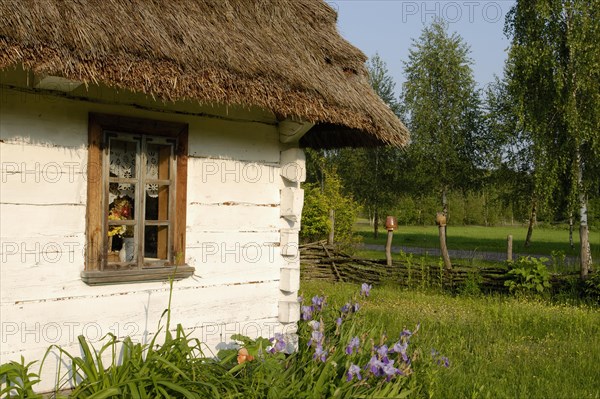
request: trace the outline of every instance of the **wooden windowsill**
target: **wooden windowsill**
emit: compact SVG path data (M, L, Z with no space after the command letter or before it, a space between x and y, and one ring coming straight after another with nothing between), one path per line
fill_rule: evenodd
M89 285L101 285L158 281L165 281L171 278L178 280L192 276L196 268L186 265L179 265L181 266L161 267L147 268L139 270L116 270L94 271L81 271L81 277L83 282Z

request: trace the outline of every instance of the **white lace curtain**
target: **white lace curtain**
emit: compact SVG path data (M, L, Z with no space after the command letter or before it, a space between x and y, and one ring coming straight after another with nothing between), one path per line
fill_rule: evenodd
M133 151L126 151L125 148L118 146L111 146L109 155L110 163L109 171L111 177L126 178L131 178L135 176L136 160L136 153ZM148 150L146 153L147 162L146 177L150 179L158 179L158 173L159 153L155 149L154 151ZM112 189L113 184L111 184L111 189L109 195L109 202L112 202L118 196L128 196L135 199L134 187L129 184L120 184L114 189ZM146 187L146 194L154 198L158 198L158 185L151 184Z

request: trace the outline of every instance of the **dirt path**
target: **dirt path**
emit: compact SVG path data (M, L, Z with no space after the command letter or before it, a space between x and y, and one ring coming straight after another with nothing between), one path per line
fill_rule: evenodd
M449 254L451 258L458 259L477 259L501 262L505 261L507 257L506 253L498 252L473 251L459 250L455 250L449 249ZM420 255L440 256L440 250L437 248L423 248L400 246L392 246L392 253L399 253L401 249L402 252ZM362 248L368 250L385 251L385 246L377 244L362 244ZM530 256L538 258L551 258L546 255L524 254L513 254L513 259L517 259L521 256ZM578 264L579 260L575 257L566 257L565 261L566 265L571 266Z

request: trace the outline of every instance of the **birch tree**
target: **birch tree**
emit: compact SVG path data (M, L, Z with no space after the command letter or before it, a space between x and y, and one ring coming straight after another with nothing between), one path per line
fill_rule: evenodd
M505 32L512 39L507 70L512 92L519 102L524 126L532 135L536 166L546 173L537 173L536 189L547 197L561 187L568 186L572 202L576 200L579 213L581 276L585 280L592 266L592 261L589 238L587 197L590 185L598 185L600 161L600 2L588 0L518 0L507 16Z
M481 128L479 96L472 70L472 61L468 55L470 50L458 34L448 34L446 22L435 20L423 30L421 36L413 42L408 59L404 64L404 70L406 81L403 86L401 101L406 121L411 132L411 156L416 163L418 173L423 179L423 190L436 191L440 197L443 214L448 215L448 203L447 196L450 189L465 188L477 173Z

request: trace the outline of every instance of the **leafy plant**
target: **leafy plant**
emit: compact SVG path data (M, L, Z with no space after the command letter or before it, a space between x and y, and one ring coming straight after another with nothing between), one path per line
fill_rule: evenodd
M480 285L482 281L481 275L475 271L471 271L467 273L467 277L463 283L459 290L460 294L468 296L480 296L482 292Z
M315 241L326 237L330 228L328 215L327 211L328 207L327 201L324 195L316 184L303 184L304 194L304 203L302 217L302 222L300 234L301 238L307 241Z
M302 227L300 233L301 238L306 241L313 241L326 239L332 227L329 215L331 209L334 213L334 237L336 244L346 251L350 251L359 240L359 236L354 235L353 226L356 219L359 206L351 197L343 195L341 181L335 170L328 170L323 172L324 178L322 187L317 184L311 183L304 184L305 196L302 219Z
M32 362L25 364L24 357L21 357L21 362L19 363L12 361L8 363L0 365L0 397L21 398L28 398L33 399L42 397L41 395L37 395L33 390L33 386L39 382L39 376L36 374L29 371L30 366L36 362Z
M584 292L587 297L600 303L600 272L596 272L589 275L588 277L584 282Z
M555 272L562 271L566 269L565 264L566 266L566 255L564 251L560 250L553 250L552 252L551 250L551 255L553 271Z
M421 390L414 375L414 366L423 364L423 371L428 367L448 366L447 358L438 356L431 359L422 359L421 351L412 347L411 339L418 331L418 327L412 331L404 329L396 339L388 339L382 326L371 325L365 330L356 315L361 307L355 297L340 308L328 305L326 298L316 295L306 304L301 301L302 319L298 324L297 342L280 333L269 339L264 338L252 339L237 334L231 337L239 343L238 348L219 351L217 357L204 355L203 344L178 325L174 332L170 331L170 304L163 314L157 332L148 344L134 343L130 337L120 340L111 334L104 337L102 346L98 350L82 335L78 339L82 355L75 355L58 346L51 346L42 360L42 367L47 356L54 350L58 351L62 363L66 360L70 367L65 373L59 370L57 391L71 387L69 398L91 398L95 399L116 398L185 398L189 399L213 397L274 398L331 397L335 398L356 397L389 397L402 398ZM0 366L0 395L22 398L38 398L32 389L39 381L38 375L27 371L31 364L13 362ZM369 297L372 286L365 283L357 296ZM164 334L161 324L165 317ZM159 336L165 340L159 344Z
M411 348L410 341L419 329L411 331L404 329L397 338L390 340L383 331L382 326L371 326L365 330L361 330L361 322L355 317L362 307L353 298L341 307L330 306L324 296L315 295L307 304L301 297L301 320L298 326L298 348L292 354L284 354L287 347L281 335L269 340L270 345L263 339L253 340L240 336L233 337L241 341L243 348L237 351L239 365L233 364L237 352L231 350L219 352L219 358L228 359L232 366L230 372L252 385L251 397L266 398L330 397L334 398L357 397L388 397L403 398L418 391L417 383L414 377L413 365L421 361L421 351ZM253 360L240 362L239 353L244 350ZM360 295L369 296L371 287L364 283ZM428 359L429 363L436 363Z
M511 269L507 273L507 279L504 284L508 287L510 292L516 294L540 294L550 288L550 275L544 263L549 260L546 258L537 258L528 256L526 257L521 257L511 265Z
M52 346L47 350L46 357L53 349L57 349L61 357L70 361L70 370L59 377L60 382L57 390L64 389L69 383L74 387L69 398L169 398L174 397L191 399L195 398L228 396L243 390L239 381L227 374L227 369L218 360L204 355L202 343L185 332L181 325L177 326L174 335L170 330L170 315L173 280L171 280L169 303L161 318L166 317L164 329L164 342L159 344L158 339L163 329L159 322L158 330L149 344L134 343L129 336L120 342L112 333L104 337L106 341L98 351L82 336L78 337L82 356L76 356L60 347ZM110 360L109 364L104 363L108 353Z

